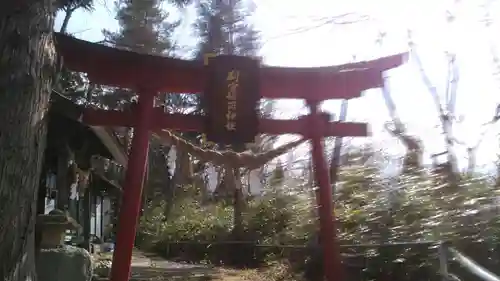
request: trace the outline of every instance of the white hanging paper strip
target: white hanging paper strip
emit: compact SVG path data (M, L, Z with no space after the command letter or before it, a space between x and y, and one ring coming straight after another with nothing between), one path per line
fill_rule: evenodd
M70 197L71 200L77 200L78 198L77 185L78 184L75 183L71 184L70 189L71 190Z
M261 194L263 190L263 186L261 180L261 171L260 169L256 169L249 172L249 186L250 184L249 190L250 194L255 195Z
M208 189L210 192L214 192L218 184L218 173L214 166L212 165L208 165L208 168L206 169L206 173L208 181Z
M171 147L171 148L168 154L168 160L169 172L172 176L174 172L176 167L176 147Z
M288 152L286 162L286 170L290 170L289 171L293 169L293 164L295 157L294 151L293 149Z

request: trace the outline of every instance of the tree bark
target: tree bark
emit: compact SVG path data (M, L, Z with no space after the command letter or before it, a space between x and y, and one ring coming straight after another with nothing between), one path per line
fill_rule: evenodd
M46 132L46 118L56 57L52 34L54 13L51 0L6 0L0 2L0 261L0 280L11 281L32 280L36 278L34 262L34 233L38 184L41 171Z

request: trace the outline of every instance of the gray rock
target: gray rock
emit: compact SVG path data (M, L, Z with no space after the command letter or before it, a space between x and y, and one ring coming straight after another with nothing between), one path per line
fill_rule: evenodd
M40 281L90 281L92 277L92 259L88 251L84 249L76 247L63 245L55 248L42 248L37 258L36 263L37 274Z

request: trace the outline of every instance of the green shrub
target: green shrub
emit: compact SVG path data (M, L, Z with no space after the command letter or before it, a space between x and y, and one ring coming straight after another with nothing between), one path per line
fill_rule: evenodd
M171 218L165 222L158 220L157 208L141 219L141 227L138 236L139 245L170 259L176 259L193 262L207 262L215 264L250 265L256 266L264 263L272 257L281 254L279 247L256 247L257 244L282 244L295 243L304 244L307 235L303 224L313 222L304 217L299 211L297 198L289 196L277 196L273 194L250 201L244 211L244 235L236 242L232 232L233 226L233 208L229 206L222 206L215 204L201 206L196 200L188 199L183 200L177 204ZM235 264L233 259L236 255L245 258Z
M369 166L352 164L341 169L335 196L335 213L338 219L339 237L341 244L379 244L395 242L430 240L473 241L484 240L491 244L490 248L497 248L500 227L496 200L498 192L491 180L482 176L463 177L457 186L446 185L428 171L423 170L419 173L401 175L391 179L382 176L378 169ZM141 219L141 229L138 235L144 241L149 241L153 250L167 258L195 262L206 262L214 264L249 266L259 266L274 260L285 259L292 265L301 268L310 255L307 251L276 247L259 247L255 245L269 244L304 245L318 230L313 208L315 203L308 194L308 186L301 192L288 192L282 187L273 189L267 194L249 200L244 212L244 235L236 242L233 233L233 207L215 204L201 205L198 200L186 199L177 202L168 221L159 220L155 208ZM417 273L429 275L428 279L435 278L437 260L433 255L436 250L386 247L372 247L371 250L358 251L354 254L363 259L353 267L356 272L362 270L363 274L355 276L370 279L389 278L394 270L399 279L408 279ZM492 257L493 253L484 253L485 258ZM234 256L244 256L239 260L234 262Z

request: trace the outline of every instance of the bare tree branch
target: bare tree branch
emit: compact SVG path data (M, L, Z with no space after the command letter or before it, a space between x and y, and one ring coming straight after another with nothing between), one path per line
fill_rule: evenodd
M454 108L454 104L451 104L447 101L448 108L444 108L441 102L437 89L428 76L423 66L423 64L416 50L416 45L413 39L411 30L408 30L408 43L411 50L411 54L419 69L422 81L427 88L431 95L439 115L443 132L445 139L447 158L447 162L450 172L447 176L451 179L455 177L456 172L458 172L458 167L455 154L453 148L454 141L452 130L454 112L450 112L450 108ZM448 87L449 91L450 100L456 101L456 85L449 85ZM455 64L456 60L454 54L449 57L449 69L453 68L457 71ZM447 84L456 84L458 81L458 77L454 77L451 81L447 81Z
M322 17L313 20L313 24L296 28L291 29L286 32L269 38L263 42L263 46L271 41L289 36L301 34L306 32L326 26L331 25L347 25L367 21L371 19L368 15L361 15L353 13L346 13L337 16L331 17ZM350 19L347 17L355 17Z
M422 165L422 159L423 151L422 144L420 139L414 136L409 135L397 112L395 104L388 87L388 81L387 78L382 89L383 93L383 97L390 115L392 122L393 128L388 124L385 125L385 129L392 135L397 138L401 140L405 146L407 150L406 154L404 158L403 167L403 172L406 173L418 170Z

